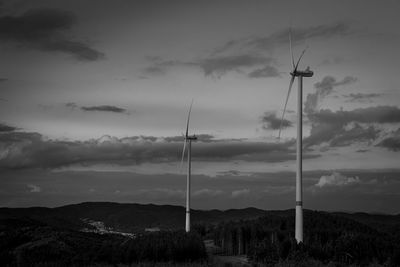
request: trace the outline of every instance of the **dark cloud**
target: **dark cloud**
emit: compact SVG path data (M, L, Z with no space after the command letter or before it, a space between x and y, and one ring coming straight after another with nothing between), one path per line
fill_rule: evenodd
M152 63L151 64L151 65L143 69L143 73L147 75L156 76L162 75L166 74L169 69L173 67L178 67L185 66L183 67L192 66L198 67L200 64L197 62L189 62L174 60L164 60L160 57L156 56L153 57L149 56L145 58Z
M126 109L110 105L89 106L80 106L77 104L73 102L67 102L69 103L65 103L65 107L69 108L69 109L73 110L78 108L86 112L94 111L94 112L98 111L105 112L120 113L124 113L129 114L127 110Z
M384 147L392 151L400 151L400 128L395 131L391 133L391 136L385 138L380 142L377 145L377 146Z
M266 65L268 66L263 67L265 68L257 69L249 73L248 76L251 78L261 78L276 77L280 77L280 73L275 67Z
M315 121L336 124L344 124L352 121L364 123L393 123L400 122L400 109L395 106L378 106L374 107L362 108L349 111L341 111L333 112L329 110L322 110L318 113L309 116Z
M249 161L256 161L264 159L271 162L278 162L288 160L293 155L289 155L294 151L290 148L293 143L278 143L280 144L273 143L251 142L225 141L227 142L223 142L205 143L196 147L193 151L194 156L207 160L216 160L237 159Z
M163 75L171 68L176 67L193 67L202 70L205 76L210 76L219 78L229 72L233 71L240 72L244 72L245 69L252 69L248 75L249 78L272 77L276 77L280 76L279 71L271 65L275 62L274 58L255 55L245 54L241 54L239 55L221 56L204 58L191 61L163 60L157 57L150 60L152 64L143 70L145 74L154 76ZM257 70L253 68L258 67Z
M207 134L198 134L200 135L196 135L198 143L199 142L218 142L218 140L214 140L215 137L213 135ZM166 137L163 139L167 142L182 142L184 141L184 137L183 135L181 136L176 136Z
M360 123L368 124L377 123L396 123L400 122L400 108L393 106L378 106L348 111L342 111L342 110L334 112L330 110L323 110L309 114L308 117L312 124L310 135L304 141L307 146L320 144L326 142L333 146L339 146L348 145L354 142L366 141L371 142L377 139L379 136L380 130L375 129L373 125L362 127ZM352 124L350 129L345 127L352 123Z
M325 76L321 82L318 82L314 85L316 89L320 90L322 94L326 94L327 95L331 93L334 87L341 86L339 85L344 85L356 82L357 80L357 78L351 76L347 76L340 81L336 81L336 80L334 77L330 76Z
M48 168L52 169L73 164L89 165L96 164L136 165L146 162L152 162L157 163L178 161L182 150L182 140L171 141L166 138L139 136L120 138L105 136L101 138L87 141L70 141L46 140L39 133L16 132L5 132L0 135L0 147L2 154L0 161L0 169ZM238 160L249 161L282 162L295 159L295 152L293 140L283 143L249 142L245 141L225 140L212 141L208 135L200 136L200 142L193 143L192 155L195 160L210 161L223 161ZM304 158L314 158L320 155L305 153Z
M165 67L157 66L157 65L155 66L151 66L147 67L142 71L145 73L149 75L164 75L166 72Z
M276 47L289 44L289 28L288 28L275 32L268 36L264 37L257 37L243 38L235 40L231 40L222 46L216 49L213 53L217 54L237 49L241 49L244 47L248 48L252 48L260 50L270 50ZM292 41L293 45L312 39L317 38L328 38L336 36L343 36L351 33L350 26L349 24L342 22L328 25L324 25L314 26L306 28L291 28Z
M83 106L82 105L81 110L88 111L97 111L108 112L121 113L125 113L126 111L126 109L120 108L115 106L105 105L102 105L98 106Z
M372 102L372 98L377 98L382 96L384 94L380 93L355 93L357 94L352 93L347 95L341 95L346 98L347 98L346 102Z
M55 168L75 164L81 164L83 165L108 162L106 163L118 163L122 165L129 163L138 164L143 161L161 160L165 153L156 151L151 145L151 141L144 140L140 137L118 139L105 136L99 139L82 142L78 141L45 140L39 133L12 132L0 134L0 146L4 156L0 160L0 164L1 168L10 169L35 168Z
M71 12L55 9L31 9L19 16L4 16L0 17L0 40L15 43L22 47L44 51L53 51L67 53L82 61L94 61L103 58L104 54L92 48L85 43L74 40L66 34L76 22L76 18Z
M329 76L325 76L321 81L314 84L315 90L316 88L315 92L307 95L305 105L305 111L306 113L310 113L315 112L318 106L319 102L332 93L335 87L346 85L353 83L357 81L357 78L351 76L347 76L338 82L335 77Z
M282 123L282 128L291 127L293 123L288 120L284 119L283 120L281 123L281 119L276 116L276 113L272 112L265 112L265 114L261 117L261 121L263 125L262 127L265 129L271 129L276 130L280 128Z
M213 75L212 76L220 77L230 71L239 71L243 68L248 68L265 64L270 64L274 61L272 58L268 58L260 56L248 55L236 55L232 56L228 56L214 57L202 60L199 62L199 66L203 69L205 76Z
M395 151L400 151L400 136L396 136L394 137L390 137L383 140L377 145L383 147L384 147L390 150Z
M343 129L335 134L335 135L330 141L330 145L335 147L342 146L346 146L350 145L355 142L371 142L377 139L379 136L380 131L376 129L372 126L370 126L366 128L361 127L359 124L355 124L355 126L349 130L347 130L343 131Z
M6 78L0 78L0 82L4 82L9 80Z
M0 132L9 132L17 130L17 128L12 126L7 125L2 123L0 123Z

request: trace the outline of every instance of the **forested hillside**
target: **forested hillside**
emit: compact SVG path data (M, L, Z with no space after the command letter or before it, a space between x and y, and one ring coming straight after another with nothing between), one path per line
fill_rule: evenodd
M203 262L207 257L203 241L197 233L187 234L182 231L151 233L140 234L133 238L109 234L103 235L53 227L31 219L2 219L0 223L0 261L2 266L97 266L123 264L127 265L143 262Z
M224 257L234 257L239 254L243 258L247 257L250 263L261 266L348 266L400 266L400 216L376 214L332 212L304 211L304 243L298 246L294 239L294 210L267 211L251 208L222 211L216 210L204 211L192 210L192 234L187 234L183 231L185 210L180 206L106 203L98 203L84 203L56 208L0 208L0 262L6 266L78 266L106 264L120 264L128 266L133 263L151 262L161 264L168 262L200 266L213 265L212 252ZM208 258L203 240L212 239L216 245ZM106 231L97 231L91 222L105 226ZM150 233L144 230L152 227L160 232Z
M392 219L390 226L383 221L381 225L368 220L364 223L362 219L357 220L349 219L352 215L341 216L337 214L331 214L324 212L306 211L304 217L304 243L297 246L294 236L294 212L289 213L277 212L268 212L267 216L254 220L246 220L238 222L228 222L218 224L213 231L215 243L220 246L225 254L231 255L246 254L252 261L265 264L273 264L284 261L311 264L310 260L325 264L332 262L343 264L355 264L361 266L365 266L373 263L392 266L400 266L400 241L398 233L394 229L400 225L399 221L395 224Z

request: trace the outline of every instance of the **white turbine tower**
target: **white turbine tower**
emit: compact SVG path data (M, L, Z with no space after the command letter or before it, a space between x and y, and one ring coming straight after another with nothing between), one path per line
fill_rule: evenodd
M194 135L189 135L189 125L191 109L192 109L193 99L192 101L189 110L186 126L186 132L184 136L184 142L181 161L181 167L182 167L184 159L186 148L187 147L188 154L187 158L188 162L187 169L187 178L186 197L186 219L185 228L186 232L190 232L190 202L191 180L191 142L197 140L197 137Z
M306 50L304 49L299 58L296 64L295 63L293 54L292 50L291 33L289 33L290 49L291 56L293 69L291 73L290 72L291 77L289 85L288 93L286 99L282 116L281 121L279 132L279 138L280 138L283 122L284 117L286 109L292 86L294 82L295 77L297 77L298 81L297 125L297 141L296 158L297 162L296 183L296 206L295 229L295 236L297 243L303 242L303 213L302 190L302 98L303 77L313 77L313 72L308 67L303 71L298 70L298 66L300 61Z

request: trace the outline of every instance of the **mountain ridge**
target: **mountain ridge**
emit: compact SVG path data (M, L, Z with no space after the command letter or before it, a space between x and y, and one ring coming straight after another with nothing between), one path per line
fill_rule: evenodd
M0 208L0 219L19 218L29 218L49 225L63 227L78 230L89 227L84 220L98 221L104 223L104 225L117 231L126 232L143 232L147 228L159 228L162 230L176 230L184 228L185 214L185 207L181 206L165 204L161 205L151 203L147 204L131 203L103 202L83 202L51 208L46 207ZM252 207L246 207L248 208L220 210L219 209L203 210L191 209L191 217L193 225L200 224L217 224L221 222L232 221L248 220L270 215L275 215L287 217L294 216L294 209L280 210L265 210ZM322 212L354 220L376 228L395 228L400 230L400 215L374 214L362 212L336 212L322 211ZM305 214L311 211L306 209Z

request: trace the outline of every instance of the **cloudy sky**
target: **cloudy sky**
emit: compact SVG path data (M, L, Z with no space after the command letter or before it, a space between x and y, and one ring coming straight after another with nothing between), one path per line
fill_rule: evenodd
M304 79L304 207L311 209L400 213L400 97L398 75L400 58L399 1L374 1L167 1L87 0L83 1L39 0L7 0L0 3L0 206L54 206L85 201L107 201L173 204L184 205L185 175L179 167L183 131L190 101L194 99L190 131L200 138L193 146L193 208L236 208L252 206L265 209L286 209L294 207L295 197L296 85L289 100L281 140L277 138L291 68L289 46L289 27L292 33L293 52L297 58L304 48L309 47L300 64L301 70L309 66L315 73L313 77Z

